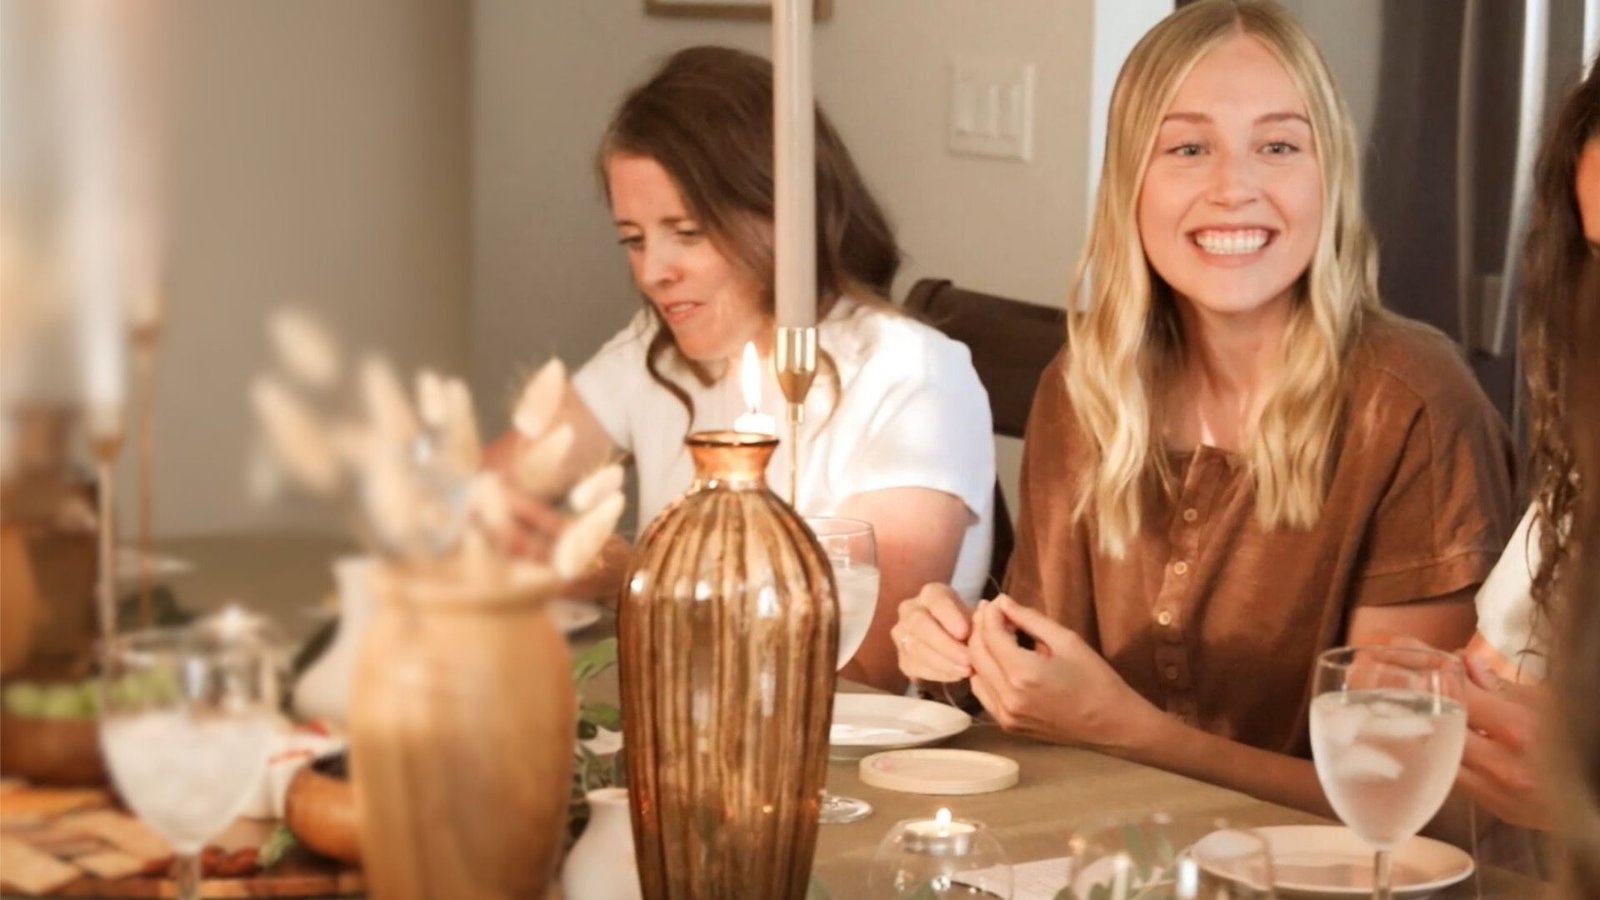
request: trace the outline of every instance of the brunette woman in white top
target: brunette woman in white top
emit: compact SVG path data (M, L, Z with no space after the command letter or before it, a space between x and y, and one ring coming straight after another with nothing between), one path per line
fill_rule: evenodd
M741 412L738 361L748 341L763 355L763 411L782 422L782 400L768 361L773 331L773 118L771 64L759 57L727 48L697 47L678 52L624 100L603 138L598 161L620 244L645 303L642 311L575 374L564 414L577 430L575 459L630 456L638 473L640 528L690 485L692 470L682 439L693 430L729 428ZM892 690L905 687L888 634L898 602L931 582L951 582L970 601L982 591L989 562L995 476L989 406L965 347L901 313L886 300L901 257L888 224L831 124L819 109L816 122L818 336L823 365L809 396L802 436L797 508L804 515L834 515L866 520L874 526L882 580L878 610L862 648L842 674ZM787 483L792 448L784 440L768 469L775 488Z
M1537 722L1546 702L1545 679L1558 598L1596 602L1563 589L1563 580L1572 558L1567 532L1583 486L1574 475L1573 430L1575 418L1592 415L1564 397L1577 354L1595 352L1575 339L1584 305L1596 302L1582 290L1585 272L1600 258L1600 64L1594 64L1552 121L1536 169L1534 215L1524 258L1522 340L1528 395L1532 502L1501 559L1477 595L1478 628L1464 655L1472 682L1468 690L1469 736L1458 781L1477 801L1505 822L1530 828L1549 828L1551 799L1542 776L1545 748Z

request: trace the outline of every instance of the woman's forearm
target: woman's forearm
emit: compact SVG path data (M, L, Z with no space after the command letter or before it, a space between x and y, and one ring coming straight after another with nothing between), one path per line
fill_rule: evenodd
M1258 799L1329 817L1335 816L1322 789L1311 761L1248 746L1185 724L1171 715L1159 714L1126 746L1106 749L1118 756L1242 792Z

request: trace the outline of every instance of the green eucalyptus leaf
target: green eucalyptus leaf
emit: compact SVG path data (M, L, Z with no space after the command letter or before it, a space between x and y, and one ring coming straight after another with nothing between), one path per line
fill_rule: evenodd
M621 709L614 704L602 703L584 703L580 710L580 720L611 731L620 731L622 727Z
M1176 860L1176 853L1170 841L1164 831L1158 828L1153 830L1154 853L1157 865L1163 870L1169 869Z
M1152 852L1146 841L1143 828L1137 825L1127 825L1122 828L1125 847L1135 867L1135 884L1141 884L1149 880L1155 868Z
M257 850L258 866L263 870L270 869L283 859L298 843L286 823L279 821L266 840Z
M617 639L613 637L599 641L576 656L572 663L572 676L575 690L581 691L592 678L614 665L617 659Z
M610 638L598 642L577 655L572 661L571 676L575 693L580 700L574 747L574 762L568 818L568 841L575 841L587 824L589 813L586 796L589 791L599 788L624 785L622 753L600 757L580 743L598 737L600 728L621 731L621 711L615 704L581 702L583 689L591 679L617 663L617 640Z

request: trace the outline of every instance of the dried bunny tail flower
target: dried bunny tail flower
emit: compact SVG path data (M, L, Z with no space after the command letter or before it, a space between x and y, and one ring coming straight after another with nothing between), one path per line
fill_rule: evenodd
M442 432L446 429L448 420L448 405L445 386L445 379L429 369L424 368L416 374L416 388L419 414L424 427Z
M618 464L613 463L598 469L581 480L569 493L569 503L576 512L586 512L604 499L621 491L624 481L623 468Z
M470 391L464 381L456 377L444 382L445 417L443 428L447 451L459 472L473 472L482 467L482 447Z
M559 585L561 580L550 566L526 560L511 561L509 568L509 581L517 587L542 593L551 592Z
M247 494L257 504L268 504L280 498L285 490L283 467L275 461L272 450L264 440L256 440L247 456L246 480Z
M575 435L571 425L563 424L521 449L514 463L514 470L518 486L536 496L547 497L559 495L565 485L564 463L573 446Z
M339 421L330 425L327 430L329 442L333 450L346 465L353 469L358 469L366 460L372 438L371 430L359 422Z
M382 549L391 555L409 558L415 554L421 504L417 494L417 488L398 452L377 435L372 433L368 442L368 450L362 469L361 499L366 519Z
M546 363L528 382L521 393L512 417L514 427L526 438L535 439L540 437L552 426L560 406L566 382L565 367L558 357Z
M291 475L312 491L326 496L338 489L341 475L340 463L326 431L311 410L278 381L268 376L258 376L251 385L252 403L276 459Z
M471 488L471 506L478 519L490 533L501 533L512 525L513 513L509 497L499 475L493 472L482 472L475 476Z
M362 362L361 373L362 390L367 411L379 436L397 446L407 445L417 436L418 426L400 382L391 366L382 357L370 356Z
M564 579L573 579L584 572L612 534L624 508L624 499L620 493L613 493L593 508L579 515L568 524L557 541L553 552L552 563L557 574Z
M337 342L313 317L298 309L285 307L273 312L268 323L269 337L279 362L292 377L304 385L317 388L328 388L337 380L341 366L341 359Z

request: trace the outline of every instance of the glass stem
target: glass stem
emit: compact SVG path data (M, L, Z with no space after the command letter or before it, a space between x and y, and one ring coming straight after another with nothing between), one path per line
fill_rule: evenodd
M200 900L200 856L196 853L178 853L175 858L174 869L178 900Z
M1393 900L1390 879L1390 851L1381 849L1374 854L1373 889L1372 900Z

